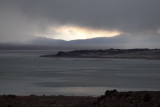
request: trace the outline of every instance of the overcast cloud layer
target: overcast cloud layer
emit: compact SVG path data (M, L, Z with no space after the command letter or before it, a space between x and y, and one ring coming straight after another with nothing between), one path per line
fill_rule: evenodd
M114 30L122 32L130 35L135 38L148 38L153 41L159 39L160 41L160 16L159 12L160 8L160 0L0 0L0 42L21 41L32 39L33 33L38 32L43 33L48 27L52 26L71 25L91 28L98 29L110 30Z

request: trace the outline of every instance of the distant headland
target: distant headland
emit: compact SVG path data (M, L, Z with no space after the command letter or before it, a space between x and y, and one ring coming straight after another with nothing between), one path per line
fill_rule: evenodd
M67 52L63 51L59 51L57 54L43 55L40 57L61 57L78 58L120 58L124 59L122 58L131 59L158 59L159 61L160 57L160 49L114 49L110 48L112 49L100 50L101 49L97 50L82 50L66 51Z

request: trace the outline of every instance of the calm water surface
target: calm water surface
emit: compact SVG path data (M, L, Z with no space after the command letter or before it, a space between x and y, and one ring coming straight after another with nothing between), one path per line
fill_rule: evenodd
M95 96L103 94L106 90L111 89L116 89L120 91L148 90L160 90L160 60L153 60L131 59L110 59L88 58L45 58L39 57L39 55L56 53L58 51L0 51L0 94L8 94L27 95L34 94L41 95L45 94L46 95L89 95Z

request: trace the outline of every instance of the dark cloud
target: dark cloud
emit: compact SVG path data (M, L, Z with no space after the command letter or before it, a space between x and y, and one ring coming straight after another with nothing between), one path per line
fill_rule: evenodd
M51 26L71 24L81 26L89 27L99 29L117 30L123 32L128 33L132 35L143 36L147 35L151 36L158 35L157 32L160 27L160 16L159 12L160 8L160 0L0 0L0 22L3 23L0 27L3 31L0 30L0 34L1 36L5 35L6 31L4 26L11 28L9 29L15 28L11 26L16 26L18 30L19 28L23 33L28 34L25 32L33 32L35 30L41 31L45 29L46 27ZM12 23L8 26L5 24ZM22 23L17 25L14 23ZM4 14L7 14L8 19ZM34 28L31 29L30 25ZM27 31L23 31L24 28ZM4 23L2 22L7 21ZM13 14L13 19L12 17Z
M159 12L160 8L160 1L158 0L131 0L100 0L44 0L27 0L23 2L25 0L21 0L21 3L19 3L20 7L25 14L29 15L29 17L42 18L47 18L47 20L53 21L55 20L60 22L58 23L74 23L80 25L88 26L93 27L97 27L111 29L118 29L127 31L146 30L154 30L158 28L159 26L160 20L160 16Z

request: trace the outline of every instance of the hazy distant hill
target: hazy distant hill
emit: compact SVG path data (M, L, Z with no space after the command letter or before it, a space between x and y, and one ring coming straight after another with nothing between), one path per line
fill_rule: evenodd
M67 42L65 40L55 39L48 38L42 37L37 37L32 40L28 42L30 43L28 44L42 45L53 45L60 44L58 45L63 44Z
M57 39L53 39L42 37L37 37L32 40L28 42L22 43L1 43L0 46L0 50L15 49L21 49L25 50L30 49L43 49L41 50L48 49L68 49L99 49L116 48L124 49L129 48L159 48L160 46L159 41L153 40L151 41L153 42L148 42L149 40L148 38L142 39L136 39L130 36L124 35L118 35L120 36L110 37L103 37L88 39L83 39L68 41Z
M58 44L62 44L60 45L65 44L71 45L75 44L73 45L79 44L77 45L86 44L113 44L126 43L129 39L129 37L122 35L114 37L102 37L87 39L82 39L67 41L59 39L53 39L42 37L38 37L29 42L29 43L34 44L49 45L53 44L51 45Z

